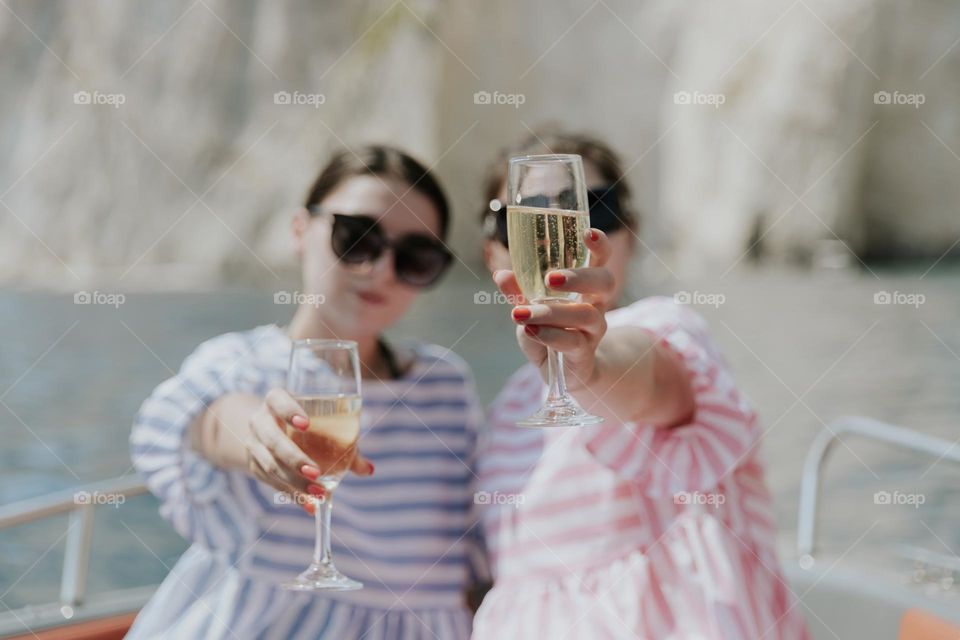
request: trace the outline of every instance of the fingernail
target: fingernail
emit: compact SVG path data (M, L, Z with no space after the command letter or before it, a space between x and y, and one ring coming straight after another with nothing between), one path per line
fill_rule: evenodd
M530 309L525 307L517 307L512 310L512 316L515 321L520 322L527 320L531 317L532 313Z
M560 273L553 272L553 273L548 274L547 279L548 284L552 287L558 287L564 285L566 281L566 276Z
M524 329L527 334L531 336L537 336L540 330L540 327L536 325L527 325Z
M314 480L319 476L319 469L310 465L303 465L300 470L303 475L309 479Z
M374 465L371 461L367 461L367 471L366 475L371 477L374 473Z
M497 274L501 271L499 270L494 270L491 275L491 277L495 280L496 280Z
M309 425L309 419L303 416L299 415L294 415L291 420L293 426L302 430L306 429Z
M325 495L325 491L323 487L319 485L313 484L307 485L307 491L312 495L318 497L322 497Z
M315 515L315 506L312 502L308 501L303 503L303 508L306 512L312 516Z
M592 241L597 241L599 238L599 232L593 229L591 229L589 234Z

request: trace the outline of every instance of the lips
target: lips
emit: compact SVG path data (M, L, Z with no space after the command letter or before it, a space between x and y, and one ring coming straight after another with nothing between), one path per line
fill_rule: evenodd
M386 303L387 300L385 296L371 291L357 291L357 296L363 301L369 304L379 305Z

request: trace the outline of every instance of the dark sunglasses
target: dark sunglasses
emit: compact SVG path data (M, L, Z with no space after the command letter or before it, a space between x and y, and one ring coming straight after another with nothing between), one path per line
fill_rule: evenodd
M606 233L611 233L627 225L621 208L619 194L615 185L610 185L588 190L587 195L590 220L590 226ZM507 248L508 240L506 208L499 200L493 200L485 222L485 229L488 237L495 238ZM550 203L548 196L534 196L523 199L522 206L545 207ZM499 205L499 209L493 209L493 205Z
M408 234L391 241L379 224L376 216L328 213L315 205L308 208L313 215L331 215L331 245L334 253L342 263L356 265L376 262L387 248L393 250L394 268L397 279L411 286L423 288L435 284L450 265L453 255L441 242L432 237L422 234Z

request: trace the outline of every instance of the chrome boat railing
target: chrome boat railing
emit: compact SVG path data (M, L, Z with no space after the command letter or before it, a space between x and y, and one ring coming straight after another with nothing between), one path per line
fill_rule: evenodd
M851 435L886 443L905 450L925 454L936 459L960 463L960 446L943 439L865 417L844 417L836 420L818 434L808 452L804 466L800 489L797 542L799 562L802 568L812 567L816 548L817 522L822 473L827 455L841 437Z
M42 627L92 615L104 615L125 610L136 610L146 601L155 586L130 589L105 595L91 602L86 593L87 577L91 553L95 507L147 493L147 489L138 476L128 475L25 500L0 507L0 530L26 524L54 516L68 514L66 541L60 588L59 602L25 607L0 613L0 636L31 630L31 621Z

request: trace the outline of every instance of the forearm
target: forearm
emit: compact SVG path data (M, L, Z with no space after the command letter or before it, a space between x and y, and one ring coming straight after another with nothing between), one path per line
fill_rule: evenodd
M685 368L669 350L657 344L650 334L635 327L616 327L608 330L597 346L594 373L586 383L571 392L580 404L590 412L599 415L615 425L630 421L667 426L682 424L691 417L693 406L693 393Z
M224 469L247 469L248 462L246 448L243 443L242 436L250 428L249 423L251 416L264 400L256 396L235 393L221 396L193 421L190 427L190 442L193 449L212 463Z

